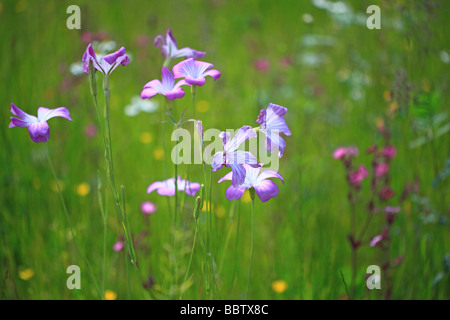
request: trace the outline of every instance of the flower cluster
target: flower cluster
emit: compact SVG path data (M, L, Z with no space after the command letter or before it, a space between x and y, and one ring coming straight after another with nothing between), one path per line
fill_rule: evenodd
M237 150L243 143L249 139L257 137L256 131L263 133L266 137L265 142L265 147L268 152L278 152L278 156L282 158L286 144L280 134L292 135L283 116L287 113L287 108L274 104L270 103L266 109L261 110L256 122L261 126L254 129L249 126L244 126L240 128L234 137L230 140L230 133L226 132L221 132L219 136L222 140L223 147L223 151L218 152L214 155L211 166L213 171L216 171L223 167L230 167L232 171L218 181L231 180L231 186L227 189L226 194L227 199L231 200L240 198L246 189L254 189L254 190L263 203L278 194L278 186L268 178L279 178L284 183L282 176L277 172L270 170L261 171L263 164L258 162L256 157L247 151Z

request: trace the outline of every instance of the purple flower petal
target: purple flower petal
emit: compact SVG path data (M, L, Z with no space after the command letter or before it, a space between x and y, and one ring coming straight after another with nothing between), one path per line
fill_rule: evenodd
M194 78L188 75L186 75L185 78L185 82L189 85L203 86L205 84L206 80L204 77Z
M214 80L215 81L220 78L221 74L218 70L212 69L213 70L209 70L205 72L204 73L205 76L211 76Z
M230 164L230 167L232 171L232 186L237 187L241 185L245 182L246 172L245 168L242 165L238 164Z
M251 138L257 137L257 135L255 131L249 126L242 126L238 131L231 141L227 142L226 146L224 149L228 152L236 150L243 143L247 140Z
M258 182L261 182L269 178L279 178L284 184L283 176L282 178L281 174L273 170L269 170L271 169L267 170L261 171L257 179Z
M34 123L31 123L28 127L29 132L32 140L37 143L41 142L45 142L48 141L49 137L49 132L50 130L48 124L45 122L38 122Z
M227 189L225 194L226 198L230 201L241 198L244 193L246 189L245 187L235 187L232 185L230 185Z
M43 107L39 107L38 110L38 119L40 122L44 122L54 117L62 117L70 121L72 121L69 110L65 107L59 107L54 109L50 109Z
M224 164L223 162L224 160L223 152L217 152L214 156L211 164L212 170L213 172L218 170L222 168Z
M264 180L255 185L254 188L256 193L263 203L274 197L278 194L278 187L273 181L269 180Z
M219 178L218 183L220 183L224 181L231 181L232 179L233 172L231 171L228 173L220 179Z

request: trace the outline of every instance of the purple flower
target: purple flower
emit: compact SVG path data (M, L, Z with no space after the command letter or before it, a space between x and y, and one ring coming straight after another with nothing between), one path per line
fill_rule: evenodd
M395 157L397 153L397 151L395 147L393 146L388 146L390 145L386 146L385 146L381 153L381 155L389 159L391 159Z
M246 171L242 164L248 164L259 167L257 160L250 152L236 149L247 140L257 136L256 132L249 126L243 126L238 131L231 141L229 132L222 132L218 135L222 140L223 148L223 152L217 152L214 156L211 164L212 168L212 171L216 171L223 167L223 166L230 167L233 173L232 180L232 184L235 188L245 182Z
M287 112L288 109L284 107L275 104L269 103L267 109L261 110L256 122L261 125L260 131L266 135L265 148L270 152L272 152L272 149L279 150L279 157L282 158L286 144L284 140L280 135L282 133L290 137L291 133L285 121L284 116Z
M244 183L236 187L232 185L229 186L226 191L226 197L228 200L239 199L244 193L246 189L254 188L256 193L263 203L274 197L278 194L278 186L272 181L268 178L279 178L284 184L283 178L278 172L271 170L266 170L261 172L261 167L252 168L254 167L246 164L242 164L246 172L245 179ZM233 170L223 177L218 181L219 183L226 180L232 180L233 176Z
M178 49L176 41L174 38L170 29L168 29L166 33L166 37L165 38L161 35L156 36L154 43L155 47L161 47L161 52L166 59L173 59L181 57L198 59L204 57L206 53L204 52L195 50L188 47L182 48L183 49Z
M91 44L89 44L83 56L82 61L84 62L83 66L83 70L85 73L89 73L89 62L92 61L94 68L99 71L105 75L109 75L117 66L122 65L124 66L130 63L129 58L126 54L126 49L123 47L113 53L101 57L99 61L93 49Z
M174 78L176 79L184 77L186 84L190 85L203 86L205 82L205 77L209 76L213 77L214 81L218 79L221 75L218 70L212 69L213 65L209 63L201 61L197 61L191 58L183 61L179 63L173 67Z
M11 117L11 121L8 128L19 127L27 127L32 140L37 143L41 142L45 142L49 140L50 129L46 121L54 117L62 117L72 121L70 114L67 108L61 107L53 109L49 109L44 107L38 107L38 115L37 117L27 114L11 102L11 113L19 118Z
M164 95L167 99L172 100L184 97L185 93L181 87L182 85L186 85L185 80L180 80L175 84L174 78L171 72L167 68L163 66L162 69L162 82L156 79L149 82L145 85L143 90L141 93L141 99L148 99L152 97L157 94Z
M156 190L158 194L165 196L175 196L175 181L173 177L164 181L157 181L152 183L147 189L147 193L150 193ZM186 193L186 194L190 196L194 196L200 189L200 185L201 184L182 179L179 175L177 178L177 185L178 191L182 191Z
M142 202L140 208L143 213L147 215L152 214L157 211L157 206L153 203L149 201Z

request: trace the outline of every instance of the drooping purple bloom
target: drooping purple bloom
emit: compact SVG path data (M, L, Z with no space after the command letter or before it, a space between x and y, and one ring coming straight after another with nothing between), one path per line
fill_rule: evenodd
M184 77L186 84L190 85L203 86L206 80L205 79L206 76L211 76L215 82L221 75L218 70L212 69L213 65L209 63L195 60L191 58L183 61L179 63L173 67L174 78L176 79Z
M147 193L151 193L156 190L158 194L165 196L175 196L175 182L174 177L166 180L153 182L147 189ZM177 187L178 191L182 191L186 193L186 194L190 196L194 196L200 189L201 185L198 183L182 179L179 175L177 178Z
M61 107L53 109L49 109L44 107L38 107L38 116L36 117L28 114L23 111L15 105L16 104L11 103L11 113L19 118L11 117L11 121L8 128L19 127L27 127L32 140L37 143L41 142L45 142L49 140L50 129L47 123L48 120L54 117L62 117L72 121L70 114L67 108Z
M182 48L183 49L178 49L176 41L172 34L172 32L169 28L166 33L166 37L165 38L161 35L156 36L154 42L155 47L160 47L161 52L166 59L174 59L182 57L198 59L204 57L206 53L204 52L195 50L188 47Z
M260 130L262 132L266 135L265 148L270 152L272 152L272 149L279 150L279 157L282 158L286 144L286 143L280 134L284 134L290 137L291 133L285 121L284 116L287 112L288 109L284 107L275 104L269 103L267 109L261 110L256 122L261 125Z
M249 151L237 150L242 143L249 139L257 136L256 132L249 126L243 126L238 131L234 137L230 140L231 134L228 132L222 132L218 135L222 140L223 148L223 152L217 152L214 156L211 164L212 168L212 171L216 171L223 167L223 166L230 167L233 173L232 180L232 185L236 187L244 183L246 174L246 171L242 164L247 164L258 167L259 166L257 160Z
M124 242L125 241L119 240L113 245L113 249L116 253L117 252L121 251L124 247Z
M283 178L278 172L271 170L266 170L261 172L261 167L257 167L255 168L246 164L242 164L246 172L245 179L244 183L236 187L232 185L229 186L226 191L226 197L228 200L239 199L244 193L246 189L254 188L256 193L263 203L274 197L278 194L278 186L272 181L268 178L279 178L284 184ZM233 176L233 170L223 177L218 181L219 183L226 180L232 180Z
M175 84L174 77L170 71L164 66L162 68L162 82L156 79L149 82L145 85L143 90L141 93L141 99L148 99L152 97L157 94L164 95L167 99L172 100L184 97L185 93L181 87L182 85L186 85L185 80L181 80L176 83Z
M104 74L109 76L114 69L120 65L126 66L130 62L129 58L126 54L126 49L123 47L118 50L117 51L102 57L98 60L94 50L93 49L91 44L89 44L83 56L82 61L84 62L83 66L83 70L85 73L89 73L89 62L92 61L94 68Z

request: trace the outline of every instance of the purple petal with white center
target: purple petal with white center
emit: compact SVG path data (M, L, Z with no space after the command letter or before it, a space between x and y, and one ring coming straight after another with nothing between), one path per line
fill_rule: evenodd
M167 67L163 66L162 69L161 74L162 72L162 79L161 83L163 88L165 91L169 91L173 89L175 81L174 82L174 78L172 74L168 69Z
M177 88L171 91L165 91L163 94L168 98L166 99L173 100L179 98L180 98L184 97L185 93L182 88Z
M232 186L237 187L241 185L245 182L246 172L245 168L242 165L238 164L230 164L230 167L233 173L232 176Z
M211 76L214 80L215 81L220 78L221 74L218 70L214 69L210 69L212 70L209 70L203 73L204 76Z
M158 194L165 196L175 196L175 187L174 178L171 178L164 181L157 181L151 184L147 189L147 193L150 193L156 190ZM186 194L190 196L194 196L200 189L200 184L198 183L182 179L178 175L177 182L177 187L178 191L182 191L186 193Z
M206 80L204 77L194 78L188 75L186 75L185 78L186 83L191 86L194 85L199 86L203 86L205 84Z
M286 145L286 143L283 138L279 135L270 131L260 130L266 134L265 149L272 153L277 150L278 150L279 158L283 156Z
M212 171L216 171L222 168L224 164L224 159L223 152L217 152L213 157L211 164L212 170Z
M247 164L252 166L253 167L260 167L256 158L251 152L240 150L235 150L237 151L229 152L227 155L227 164Z
M225 147L226 152L230 152L236 150L243 143L247 140L251 138L253 138L257 136L256 132L249 126L242 126L238 131L231 141L228 142Z
M21 127L26 127L30 124L33 123L38 122L38 119L34 116L28 114L23 111L19 108L13 103L11 103L11 113L15 116L19 117L19 119L12 117L11 118L11 123L9 124L9 128L12 128L16 126Z
M252 187L254 187L256 193L263 203L274 197L278 194L278 187L273 181L269 180L265 180L260 182L256 185Z
M177 58L181 57L197 59L202 58L207 54L204 52L195 50L188 47L184 47L186 48L178 49L173 55L172 53L172 58Z
M37 143L41 142L45 142L49 140L49 134L50 130L48 125L47 122L35 122L37 123L32 123L28 126L28 130L30 134L31 139L35 142Z
M279 178L284 184L283 176L282 178L281 174L273 170L268 169L261 172L260 173L257 179L257 182L261 182L267 179L272 178Z
M226 198L230 201L241 198L244 193L246 189L246 188L242 186L240 187L235 187L232 185L230 185L227 189L225 194Z
M44 122L54 117L62 117L70 121L72 121L69 110L65 107L59 107L54 109L50 109L43 107L39 107L38 110L38 118L39 122Z
M144 88L142 92L141 93L141 98L144 99L148 99L156 95L157 94L159 93L153 89L149 88Z

